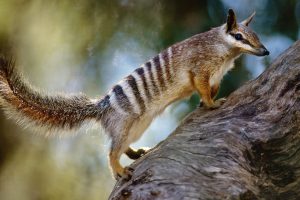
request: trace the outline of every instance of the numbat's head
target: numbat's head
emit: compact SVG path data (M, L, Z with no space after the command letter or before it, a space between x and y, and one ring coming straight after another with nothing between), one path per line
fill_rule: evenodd
M228 14L227 21L225 25L224 24L225 33L225 37L227 42L232 48L236 48L238 50L243 53L248 53L253 54L258 56L262 56L269 55L269 52L260 41L258 37L255 32L252 31L248 26L252 20L255 14L255 12L250 16L246 19L240 23L237 23L235 14L233 10L229 8Z

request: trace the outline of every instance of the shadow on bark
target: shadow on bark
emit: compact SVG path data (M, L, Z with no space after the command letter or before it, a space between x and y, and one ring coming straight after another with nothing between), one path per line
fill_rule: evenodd
M134 170L132 179L128 182L121 180L117 182L109 199L250 199L300 199L300 41L298 41L275 60L271 66L259 77L247 83L229 96L227 102L217 110L209 111L199 108L184 120L180 126L164 141L158 145L143 157L131 165Z

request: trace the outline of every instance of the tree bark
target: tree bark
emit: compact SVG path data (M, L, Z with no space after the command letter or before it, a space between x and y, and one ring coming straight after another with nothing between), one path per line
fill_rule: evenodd
M300 199L300 40L278 57L264 73L254 80L250 81L229 96L227 101L221 108L214 110L207 110L200 108L188 116L172 134L148 153L130 166L134 169L132 178L128 181L118 180L109 199L252 199Z

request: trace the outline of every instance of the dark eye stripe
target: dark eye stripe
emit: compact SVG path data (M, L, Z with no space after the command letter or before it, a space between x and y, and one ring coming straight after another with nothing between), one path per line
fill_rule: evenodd
M242 39L242 43L246 44L252 47L254 47L248 40L244 39L243 41Z
M242 40L238 40L245 44L249 45L249 46L253 47L255 46L251 44L247 39L243 38ZM228 33L233 37L235 37L235 34L233 33Z

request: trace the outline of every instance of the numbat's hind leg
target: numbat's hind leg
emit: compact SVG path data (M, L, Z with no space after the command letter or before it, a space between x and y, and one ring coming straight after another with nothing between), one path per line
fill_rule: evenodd
M124 178L126 180L130 180L131 178L133 169L128 167L123 168L119 161L120 157L120 152L112 150L111 151L109 155L110 163L110 164L113 174L116 180L118 180L120 178Z
M131 177L131 171L133 171L128 169L130 168L123 167L120 163L120 158L121 156L129 146L126 140L119 139L119 141L116 137L116 139L112 141L111 147L109 155L110 165L115 179L123 178L129 180Z
M129 147L125 153L130 159L136 160L143 156L144 155L148 152L148 150L143 148L139 149L136 150L130 147Z
M109 154L110 166L113 173L115 179L117 179L123 176L124 176L124 169L121 165L119 161L120 157L119 152L115 150L114 151L113 147Z

